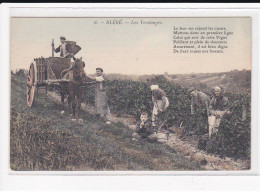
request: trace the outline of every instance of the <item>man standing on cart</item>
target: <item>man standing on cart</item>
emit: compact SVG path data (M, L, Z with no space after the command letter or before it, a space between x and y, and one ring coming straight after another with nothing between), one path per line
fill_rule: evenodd
M67 58L72 58L74 56L73 53L69 53L68 44L66 42L66 38L63 36L61 36L60 39L61 45L55 49L54 47L54 43L52 43L52 46L53 50L55 53L60 52L60 57Z
M75 61L74 54L74 53L69 52L69 45L70 44L66 43L66 38L63 36L61 36L60 39L61 45L55 49L54 47L54 43L52 43L52 46L53 52L58 53L56 52L60 52L60 57L63 58L69 58L69 59L73 58ZM75 62L71 62L70 60L70 67L72 67L74 63ZM54 57L54 54L53 55Z

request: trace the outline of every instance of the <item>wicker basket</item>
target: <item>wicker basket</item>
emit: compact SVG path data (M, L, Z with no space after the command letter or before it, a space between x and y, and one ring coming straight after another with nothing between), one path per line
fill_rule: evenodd
M67 48L69 53L73 53L74 55L78 53L81 49L82 48L75 44L77 43L73 41L66 41L66 44L69 46Z

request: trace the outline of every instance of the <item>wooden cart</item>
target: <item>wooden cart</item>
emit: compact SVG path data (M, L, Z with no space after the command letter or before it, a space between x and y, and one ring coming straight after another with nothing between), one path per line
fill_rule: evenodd
M51 84L59 84L62 82L67 82L69 81L65 79L61 79L61 72L66 69L70 68L71 64L71 59L69 58L54 57L54 53L52 53L52 57L46 58L42 57L38 58L35 58L33 62L30 65L27 80L27 104L30 108L33 104L35 96L35 92L37 96L38 94L39 89L45 89L46 94L47 96L48 86ZM82 49L78 46L77 46L75 42L71 41L66 41L69 46L69 52L74 54L72 55L74 55Z

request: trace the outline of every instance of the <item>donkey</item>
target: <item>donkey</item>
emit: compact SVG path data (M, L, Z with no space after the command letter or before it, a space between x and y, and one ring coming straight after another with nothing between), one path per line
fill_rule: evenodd
M75 120L75 119L80 117L80 111L82 99L83 91L83 85L86 79L86 75L84 71L85 64L82 60L82 58L78 59L74 59L74 65L69 69L63 70L61 74L62 78L68 78L70 82L61 84L61 94L62 108L64 112L64 101L65 95L68 95L68 102L69 110L70 112L72 108L72 119ZM77 111L77 116L76 114Z

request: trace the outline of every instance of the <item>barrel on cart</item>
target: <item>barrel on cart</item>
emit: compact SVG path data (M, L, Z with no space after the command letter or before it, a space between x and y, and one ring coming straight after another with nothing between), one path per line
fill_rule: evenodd
M67 82L69 81L65 79L61 79L61 72L66 69L70 68L71 64L71 58L67 58L57 57L52 56L53 57L46 58L42 57L38 58L35 58L33 62L30 65L27 80L27 104L30 108L33 105L35 94L38 95L38 91L40 88L44 88L47 96L48 86L55 83ZM69 45L68 48L68 52L73 54L74 55L80 51L82 49L73 41L67 41L65 42Z

